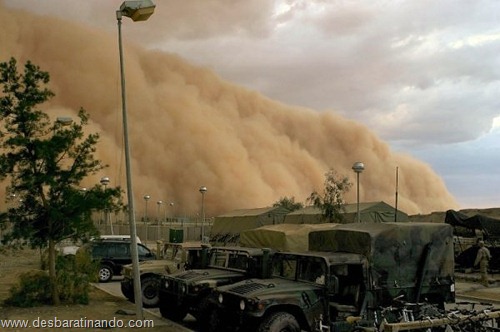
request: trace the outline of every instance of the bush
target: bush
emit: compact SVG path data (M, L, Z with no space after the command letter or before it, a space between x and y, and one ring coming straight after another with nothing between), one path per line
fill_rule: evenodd
M32 307L51 303L50 288L50 280L47 272L45 271L34 270L21 274L19 284L14 286L10 290L10 296L5 301L6 305L22 307Z
M63 303L76 304L88 304L89 300L90 287L90 283L97 281L98 264L92 260L88 253L80 252L75 256L57 256L56 265L56 274L60 300ZM22 307L32 307L52 303L52 299L50 291L50 282L48 272L36 270L21 274L19 284L12 287L10 291L10 296L5 302L6 305Z

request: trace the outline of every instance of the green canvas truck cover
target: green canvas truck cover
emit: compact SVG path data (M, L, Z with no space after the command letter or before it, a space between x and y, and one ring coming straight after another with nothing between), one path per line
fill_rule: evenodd
M310 250L309 245L309 232L314 231L331 230L339 224L327 223L321 224L284 224L263 226L258 228L242 231L240 235L240 245L244 247L269 248L280 251L296 251L301 252Z
M422 269L421 265L425 263L425 273L423 277L423 284L429 284L441 278L454 277L453 231L451 226L443 223L355 223L353 224L342 224L328 231L314 231L309 234L310 250L321 251L357 253L366 257L371 268L373 281L380 285L397 285L401 287L407 287L415 284L417 280L418 269Z

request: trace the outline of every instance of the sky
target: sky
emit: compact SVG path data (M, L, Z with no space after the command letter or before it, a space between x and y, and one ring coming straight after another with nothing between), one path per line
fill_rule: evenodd
M486 208L499 206L497 190L500 186L500 119L498 93L500 88L498 58L500 43L500 27L497 23L500 10L500 3L495 1L397 1L255 0L251 1L197 0L186 1L158 0L154 15L146 22L134 22L124 18L123 31L126 42L153 52L174 55L196 68L206 68L222 80L256 93L275 102L278 108L284 105L297 109L336 116L338 135L356 138L356 130L369 132L374 141L394 154L416 159L429 168L444 182L446 204L410 210L420 212L448 206L458 208ZM57 17L90 30L98 35L116 39L116 20L113 14L123 1L79 1L47 0L40 2L25 0L2 0L6 8L24 9L47 18ZM364 151L356 139L345 139L343 151L352 151L352 159L346 158L344 170L348 172L353 161L364 161L366 175L370 169L379 170L379 166L370 163L371 157L355 151ZM395 166L405 175L403 164L396 162L388 165L387 179L393 179ZM407 181L421 181L422 172L407 174ZM377 199L366 187L364 193L366 199ZM440 199L429 193L428 200ZM417 198L415 204L422 204Z

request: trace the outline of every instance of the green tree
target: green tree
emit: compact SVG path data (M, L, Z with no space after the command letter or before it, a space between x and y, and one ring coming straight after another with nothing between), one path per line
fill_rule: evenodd
M343 195L350 190L352 183L349 182L348 178L339 176L334 169L331 169L325 173L324 191L322 195L315 191L308 197L307 202L321 209L322 213L326 220L333 223L337 221L342 221L343 217L341 212L343 211L345 203Z
M84 240L98 233L91 219L91 211L95 209L118 208L121 204L121 188L103 188L98 184L87 190L82 190L80 183L84 178L107 167L94 157L99 136L95 134L86 135L82 129L88 124L88 114L81 108L78 114L79 121L72 121L68 126L64 126L58 121L51 120L47 114L39 109L39 105L49 100L55 94L45 86L50 82L49 74L33 64L29 61L25 64L23 73L18 73L16 60L12 57L9 62L0 63L0 83L3 89L0 98L0 178L11 182L7 188L7 197L15 196L18 200L11 204L0 220L3 226L10 222L10 230L5 239L7 241L15 240L22 245L29 245L34 248L48 248L48 258L51 296L53 304L60 304L56 274L56 245L65 239Z
M296 210L302 209L304 207L302 203L298 202L295 202L295 197L289 197L291 198L284 196L286 197L281 197L278 201L273 204L273 207L283 207L287 209L292 212Z

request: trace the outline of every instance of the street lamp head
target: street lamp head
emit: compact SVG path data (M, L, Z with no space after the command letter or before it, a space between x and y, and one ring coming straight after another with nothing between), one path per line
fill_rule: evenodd
M110 180L110 178L108 177L103 177L100 179L100 183L105 186L109 184Z
M144 200L148 201L151 197L150 195L145 195L144 198Z
M60 116L62 117L57 117L56 122L62 126L67 126L71 124L72 124L73 120L71 117L64 117Z
M120 19L122 15L130 18L134 21L145 21L154 13L155 5L151 0L140 0L136 1L124 1L117 12L117 18Z
M203 194L206 192L207 192L207 187L203 186L199 188L200 193Z
M353 171L357 173L361 173L364 169L365 167L363 163L361 162L355 162L352 167Z

